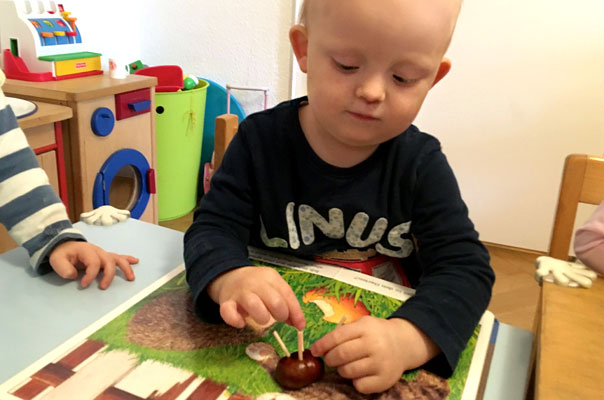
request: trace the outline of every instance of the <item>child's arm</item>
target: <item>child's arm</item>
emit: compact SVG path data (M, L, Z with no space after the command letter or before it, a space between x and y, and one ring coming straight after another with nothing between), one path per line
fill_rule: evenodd
M219 307L215 301L208 296L207 287L218 276L236 268L252 265L247 253L247 249L252 221L253 208L250 189L247 183L250 178L247 167L249 155L241 144L244 122L227 149L220 167L212 177L210 190L202 198L199 206L195 213L193 223L184 235L184 253L187 281L191 289L196 314L203 320L216 323L222 322Z
M44 171L40 168L36 158L28 143L23 132L19 127L15 116L12 110L7 104L4 95L0 89L0 221L7 229L11 237L28 251L32 267L37 271L41 264L47 257L51 249L60 242L67 240L85 240L81 233L74 229L67 217L65 208L49 183L48 178Z
M116 265L124 271L127 279L131 280L135 277L129 264L138 262L134 257L117 255L105 252L96 246L85 242L83 235L72 227L63 204L49 183L46 173L40 168L37 160L18 124L12 109L8 106L2 90L0 90L0 223L6 227L11 237L28 251L31 266L38 272L46 272L49 264L61 277L72 279L77 278L77 269L86 269L86 273L81 282L86 287L96 276L100 269L104 269L104 276L100 284L101 288L106 288L114 277ZM4 75L0 70L0 88L4 81Z
M494 273L489 264L489 254L480 241L468 214L467 208L462 199L453 173L440 149L434 148L422 156L416 172L416 181L412 189L414 193L411 230L417 241L419 250L417 256L422 269L415 295L391 316L408 320L424 332L442 351L429 365L429 369L442 375L450 375L456 367L460 355L490 301L492 286L494 282Z
M586 223L575 232L574 248L577 258L586 266L592 269L602 275L604 275L604 202L602 202L595 211Z
M340 326L314 343L311 349L314 356L324 356L324 361L328 366L337 367L338 372L341 376L352 380L355 387L360 393L372 393L384 391L393 386L400 378L404 371L422 366L440 352L438 346L422 331L409 321L400 318L384 319L373 317L364 317L350 324Z
M247 134L255 129L254 122L247 118L241 124L237 133L227 149L220 167L212 178L210 190L202 199L192 225L186 233L184 250L187 279L193 295L196 315L209 322L225 322L236 327L243 327L245 316L250 316L259 324L269 321L271 316L276 320L284 321L299 328L305 324L301 308L292 290L276 271L270 268L252 266L247 251L251 230L258 215L252 186L253 178L252 157Z

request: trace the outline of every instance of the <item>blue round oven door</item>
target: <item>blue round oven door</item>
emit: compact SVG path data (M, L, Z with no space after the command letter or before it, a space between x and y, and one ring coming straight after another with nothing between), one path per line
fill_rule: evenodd
M138 151L133 149L122 149L112 154L106 161L96 176L93 191L93 206L95 209L104 205L110 205L116 208L129 210L132 218L139 219L145 210L149 201L150 195L147 180L147 176L150 166L144 155Z

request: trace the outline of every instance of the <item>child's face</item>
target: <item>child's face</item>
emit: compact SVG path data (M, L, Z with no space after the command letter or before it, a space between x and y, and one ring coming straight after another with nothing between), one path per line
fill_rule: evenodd
M453 30L457 13L454 0L317 0L307 4L307 28L299 26L292 28L290 37L301 68L307 74L309 104L314 128L320 135L327 135L347 146L373 147L396 136L405 130L414 120L429 89L448 72L450 64L443 56Z

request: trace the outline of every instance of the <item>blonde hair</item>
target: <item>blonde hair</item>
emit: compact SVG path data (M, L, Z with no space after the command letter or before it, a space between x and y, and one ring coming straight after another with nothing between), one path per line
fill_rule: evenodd
M458 18L464 0L453 0L455 5L454 16L451 32L448 39L445 49L445 52L449 47L454 33ZM299 17L297 23L307 27L308 19L308 3L312 0L302 0L302 3L300 9Z

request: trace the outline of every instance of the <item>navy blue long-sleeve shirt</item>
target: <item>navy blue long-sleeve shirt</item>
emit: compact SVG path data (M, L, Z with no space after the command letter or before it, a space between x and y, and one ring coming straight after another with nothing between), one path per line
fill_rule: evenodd
M192 224L185 236L185 260L188 282L193 292L197 316L209 321L221 321L218 306L207 296L206 287L218 275L238 267L251 265L247 251L247 245L284 252L299 257L313 257L332 250L374 249L379 253L398 258L416 293L390 316L407 319L424 331L443 351L435 361L439 372L446 375L452 372L462 351L489 302L494 278L487 251L479 240L459 191L456 180L437 139L420 131L413 125L400 135L380 145L368 159L350 168L335 167L320 159L307 142L299 122L298 110L305 97L282 103L276 107L247 117L241 124L223 159L221 166L212 179L210 191L203 197Z

